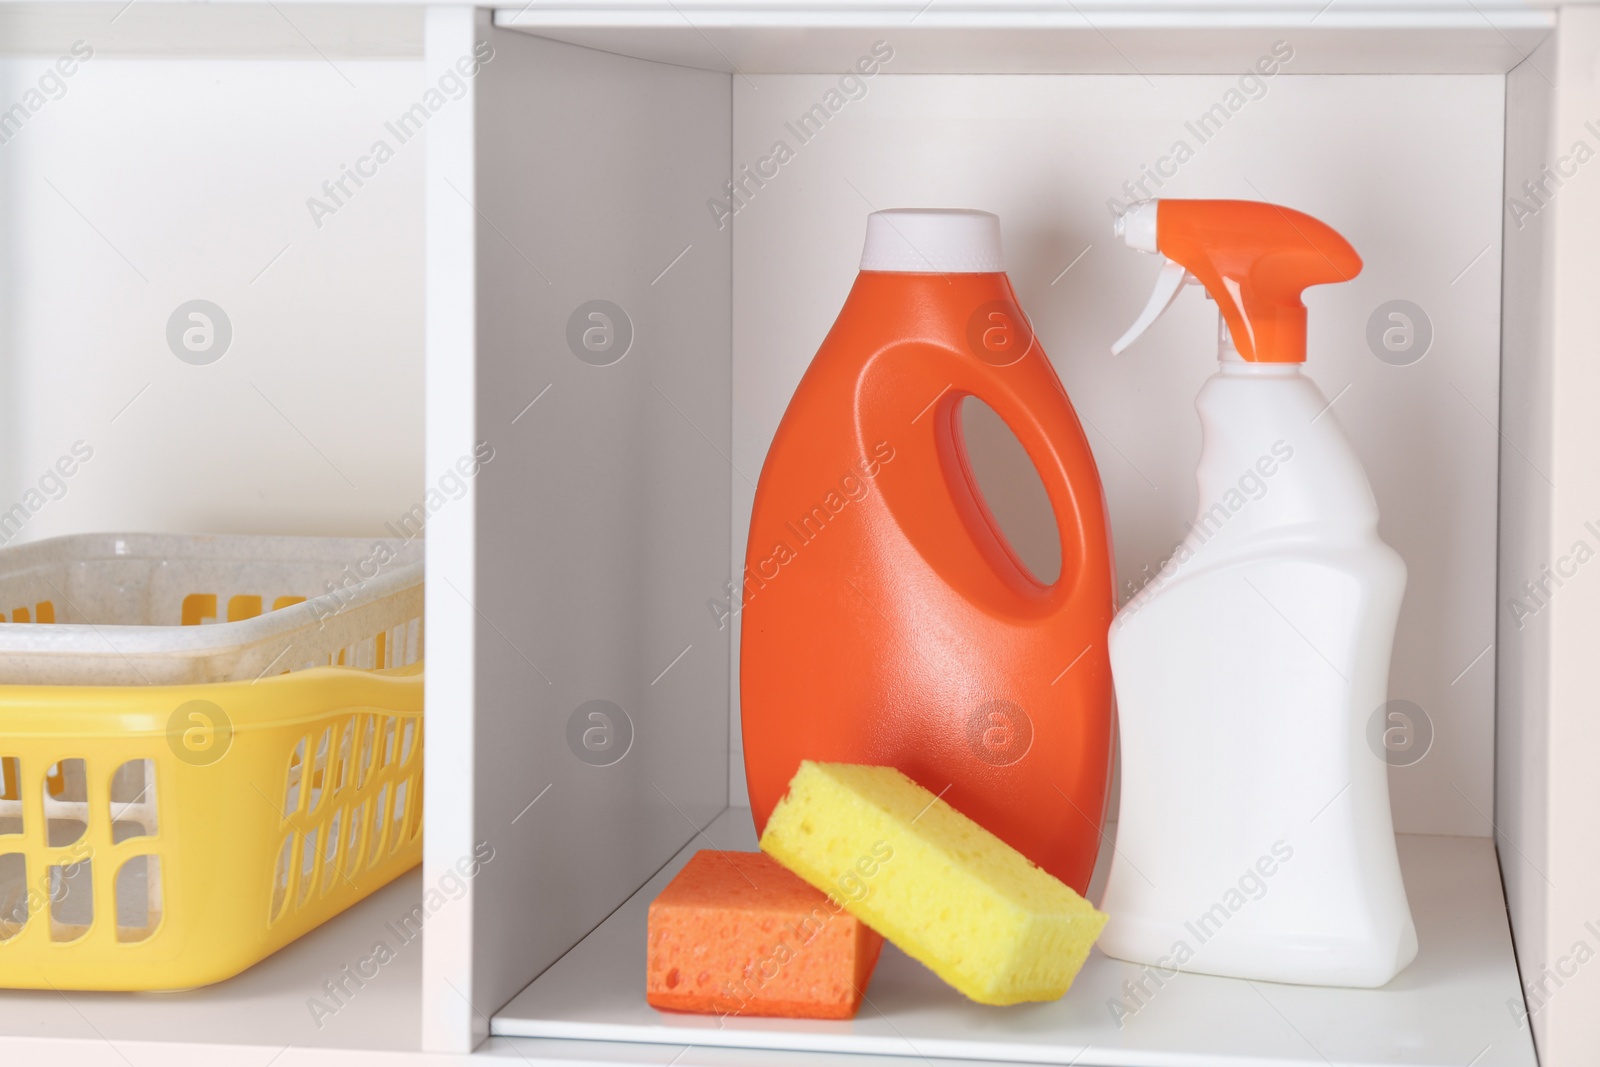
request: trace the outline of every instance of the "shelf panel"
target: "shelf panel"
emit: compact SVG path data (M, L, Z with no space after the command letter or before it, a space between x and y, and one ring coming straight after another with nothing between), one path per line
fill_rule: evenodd
M1504 73L1523 63L1557 23L1554 10L1511 0L1475 4L1428 0L1401 5L1354 2L1184 3L1114 0L1068 5L1016 2L998 4L899 2L869 4L642 2L509 5L496 11L495 25L633 57L730 73L838 73L850 69L871 42L881 38L895 48L894 73L1056 73L1148 75L1247 72L1278 39L1293 44L1296 74L1374 74Z
M232 57L249 58L420 58L422 53L422 8L407 2L334 3L288 0L280 6L263 3L209 2L128 2L124 0L88 0L84 2L0 1L0 53L7 55L64 55L75 41L88 41L98 56Z
M1192 975L1171 978L1120 1030L1107 1005L1124 1000L1124 981L1139 978L1142 968L1094 954L1068 995L1055 1003L1001 1009L972 1004L892 946L886 946L860 1017L847 1023L659 1014L643 998L648 904L699 848L754 849L756 841L748 810L730 809L601 926L507 1005L492 1022L497 1035L1042 1063L1073 1063L1097 1067L1217 1067L1242 1061L1418 1067L1536 1067L1531 1038L1508 1007L1522 1002L1493 843L1484 838L1400 835L1400 856L1420 940L1419 958L1401 976L1380 991L1289 986Z
M251 1046L269 1051L324 1049L414 1052L420 1049L421 936L403 939L398 926L423 900L421 868L402 876L353 907L235 978L204 988L178 993L107 993L0 990L0 1061L9 1060L12 1039L49 1039L63 1043L168 1044ZM348 980L342 1005L329 999L322 987L348 967L377 972L358 987ZM390 948L392 960L362 967L380 941ZM313 997L336 1009L332 1014L312 1012ZM287 1054L281 1064L296 1061Z

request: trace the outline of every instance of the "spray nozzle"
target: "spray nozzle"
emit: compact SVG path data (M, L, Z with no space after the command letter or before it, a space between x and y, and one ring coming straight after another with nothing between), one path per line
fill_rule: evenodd
M1306 355L1306 311L1300 295L1308 286L1348 280L1360 273L1362 260L1344 238L1320 220L1291 209L1256 201L1165 199L1141 201L1130 205L1114 222L1115 233L1132 248L1162 255L1166 260L1149 302L1133 326L1111 347L1114 355L1126 349L1171 305L1186 282L1201 284L1217 303L1228 333L1241 359L1256 362L1303 362Z

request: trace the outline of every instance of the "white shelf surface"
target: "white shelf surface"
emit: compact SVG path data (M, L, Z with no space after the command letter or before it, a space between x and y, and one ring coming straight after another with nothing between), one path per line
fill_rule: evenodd
M1400 835L1402 865L1420 942L1418 959L1380 991L1291 986L1191 975L1173 978L1119 1028L1108 1005L1125 999L1123 984L1143 969L1094 953L1067 996L1054 1003L1008 1008L988 1008L968 1001L910 958L887 945L859 1016L847 1022L728 1018L656 1012L644 1000L647 906L694 852L702 848L754 850L756 840L748 809L729 809L613 915L500 1011L491 1024L494 1035L684 1045L1117 1067L1233 1067L1237 1064L1438 1067L1536 1067L1531 1036L1513 1013L1521 994L1493 842L1485 838Z
M140 1067L157 1045L234 1046L236 1051L263 1050L253 1062L265 1064L274 1053L285 1053L279 1064L303 1062L289 1051L323 1049L414 1052L420 1049L421 936L405 941L397 928L423 898L421 868L404 875L320 927L232 979L195 990L172 993L110 993L0 990L0 1062L31 1062L17 1051L29 1040L76 1043L131 1052L144 1045ZM379 941L389 946L394 958L380 966L362 968L378 972L337 1006L326 998L322 985L372 956ZM312 997L337 1007L335 1014L318 1016L312 1009ZM124 1062L108 1055L107 1062ZM176 1062L166 1055L159 1062Z

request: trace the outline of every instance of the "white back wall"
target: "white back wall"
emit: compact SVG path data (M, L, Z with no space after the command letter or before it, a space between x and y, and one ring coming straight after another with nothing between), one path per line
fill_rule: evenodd
M1002 215L1013 280L1081 413L1103 470L1123 581L1134 581L1171 551L1196 506L1192 475L1200 440L1191 400L1211 368L1212 309L1192 291L1139 346L1115 361L1104 351L1142 306L1157 263L1113 244L1105 202L1184 140L1194 151L1161 194L1271 198L1313 212L1346 232L1368 263L1354 283L1312 291L1311 370L1363 455L1384 515L1382 531L1411 567L1390 692L1423 708L1435 735L1426 758L1390 773L1401 830L1485 834L1492 809L1493 655L1479 656L1493 640L1503 79L1489 76L1275 77L1203 144L1188 126L1238 84L1235 77L894 76L892 61L806 145L785 128L838 82L828 75L734 76L733 161L752 164L784 138L796 153L734 218L734 554L742 560L753 481L789 395L853 280L866 212L878 207L937 204L981 206ZM421 62L409 59L264 59L246 63L95 55L0 145L0 391L0 513L11 508L78 439L95 454L21 529L22 539L99 529L379 534L424 494L421 424L422 148L386 127L423 95ZM1430 352L1410 367L1381 363L1364 339L1369 316L1392 298L1421 305L1435 332ZM167 321L181 304L201 298L223 308L233 331L228 351L208 366L182 362L167 343ZM382 141L395 153L318 227L305 203ZM0 60L0 107L23 101L54 63L49 55ZM744 801L741 759L734 744L732 801Z
M0 127L0 352L0 513L12 507L78 439L94 456L66 482L66 493L28 517L21 538L106 529L375 535L422 498L422 144L404 143L385 126L418 100L424 89L420 59L318 59L310 59L202 60L94 55L57 84L53 54L0 59L0 108L45 101L17 127ZM179 306L198 298L222 308L233 336L219 359L202 366L182 361L168 344L168 320ZM334 204L322 184L357 166L374 174ZM395 151L382 165L361 162L381 139ZM314 196L336 209L318 225L306 203Z
M833 75L734 76L733 161L752 165L785 140L795 155L734 217L734 551L742 564L754 481L790 394L836 315L855 275L868 211L897 206L970 206L1000 214L1011 277L1084 422L1098 459L1113 522L1120 580L1131 583L1170 554L1198 507L1193 474L1201 444L1193 399L1215 364L1215 309L1192 289L1136 347L1114 360L1107 347L1136 317L1153 285L1159 263L1114 241L1106 202L1184 141L1192 151L1158 195L1268 199L1310 212L1340 229L1363 255L1367 267L1352 283L1311 290L1310 374L1324 390L1367 467L1382 513L1381 533L1409 564L1409 580L1390 682L1391 696L1417 704L1434 734L1425 758L1390 772L1398 830L1487 836L1492 805L1495 598L1500 264L1504 80L1488 76L1279 76L1232 99L1238 77L894 76L892 60L806 144L787 127L838 84ZM1365 338L1370 316L1396 298L1416 303L1432 324L1432 347L1421 360L1401 367L1379 360ZM1241 105L1202 143L1192 126L1202 113L1230 99ZM738 745L734 745L731 794L745 802Z

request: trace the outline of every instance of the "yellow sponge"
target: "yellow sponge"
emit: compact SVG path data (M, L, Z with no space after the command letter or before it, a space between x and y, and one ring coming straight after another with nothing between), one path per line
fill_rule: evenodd
M995 1006L1056 999L1067 991L1108 917L989 832L893 768L804 761L771 816L760 841L761 848L974 1001Z

